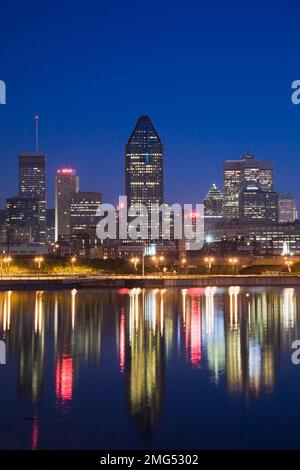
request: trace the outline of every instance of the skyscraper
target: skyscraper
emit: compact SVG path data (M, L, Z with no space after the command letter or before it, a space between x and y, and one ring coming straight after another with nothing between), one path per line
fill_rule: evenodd
M97 215L97 211L101 203L101 193L97 192L80 192L82 191L72 194L70 209L71 233L70 239L72 239L74 251L79 255L89 256L90 250L96 247L100 243L97 237L96 232L97 223L101 218Z
M55 180L55 240L57 241L60 236L66 236L70 235L71 231L70 208L72 196L75 192L76 194L79 190L79 178L76 174L75 170L71 168L62 168L57 170L57 174Z
M10 242L35 242L39 240L40 221L39 218L39 208L40 202L39 198L22 197L18 196L16 197L6 199L6 218L8 238Z
M97 214L97 210L101 203L101 193L97 192L80 192L74 193L71 198L70 210L71 232L72 235L79 235L85 232L92 233L96 236L96 226L100 218Z
M208 192L204 200L204 214L205 216L216 217L221 217L223 214L223 197L222 193L218 189L216 185L214 183Z
M254 189L247 189L249 190L242 191L240 197L240 221L243 223L264 223L273 224L277 223L278 217L278 197L277 193L272 191L265 192L260 190Z
M149 214L151 207L154 203L162 204L164 199L163 168L163 145L159 136L149 116L141 116L138 120L125 148L125 189L128 200L128 205L137 204L137 209L140 204L146 205Z
M38 241L44 243L46 240L46 161L45 154L41 153L23 153L19 155L19 196L26 198L38 198L39 200L38 218L39 222L39 228Z
M279 196L278 205L278 222L281 223L291 223L295 221L298 217L297 208L295 200L292 195L289 193L286 195L281 195Z
M224 218L227 220L238 220L241 212L240 204L242 200L242 192L245 191L273 192L273 166L272 162L263 162L258 160L253 156L248 153L241 158L241 160L229 160L224 162L223 169L223 178L224 186L223 190L224 198Z

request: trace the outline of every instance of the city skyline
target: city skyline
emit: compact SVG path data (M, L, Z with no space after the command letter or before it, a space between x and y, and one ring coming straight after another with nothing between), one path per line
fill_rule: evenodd
M256 153L249 150L249 145L245 152L242 153L235 158L225 158L221 163L221 165L211 179L211 183L208 182L202 187L201 192L202 196L195 200L188 202L193 204L204 201L208 191L211 187L216 185L221 188L221 192L223 193L224 187L224 177L222 167L222 165L232 162L238 165L240 161L248 155L258 161L266 159L258 159ZM69 169L76 172L80 176L81 176L77 168L68 159L64 166L63 163L56 168L53 174L46 170L46 205L48 209L55 208L55 196L56 177L59 171ZM274 175L272 177L274 186L276 186L276 192L280 195L291 194L298 203L298 199L290 189L288 185L286 191L277 190L280 184ZM43 155L46 160L46 167L48 167L48 160L46 152L35 152L34 150L30 152L21 151L16 158L20 158L22 155L26 156L39 156ZM126 180L121 186L119 193L117 187L115 193L112 197L114 203L116 203L119 196L127 193L128 190ZM5 209L5 199L15 197L11 192L1 199L0 200L0 208ZM168 173L164 171L162 175L163 180L162 196L165 192L164 188L169 184L165 184L166 180L168 183ZM140 115L136 120L135 129L142 118L148 118L152 126L152 116ZM86 188L85 190L94 191L101 190L102 181L104 182L106 178L103 178L97 189L88 187L84 184ZM273 174L276 173L276 168L273 161L269 161L264 163L271 165ZM20 176L16 179L17 184L16 195L20 190ZM159 138L159 143L164 149L164 142ZM130 141L130 138L125 145L125 153ZM124 154L120 156L123 164ZM188 203L185 199L184 201L178 201L181 203ZM104 195L105 202L110 202L108 198L107 200ZM167 197L161 198L161 202L163 199L167 200ZM171 201L173 202L177 202L176 198ZM134 131L128 134L132 135ZM35 133L33 138L36 139ZM34 115L32 119L36 119ZM154 132L157 132L154 127ZM274 179L276 182L274 185ZM51 199L49 196L51 193Z
M300 140L298 129L300 108L291 103L291 84L297 77L297 12L300 7L291 1L291 7L272 1L272 16L266 5L248 5L242 12L237 2L219 6L218 13L210 6L191 1L187 9L183 9L181 2L154 2L151 11L133 1L126 5L119 4L118 15L115 15L115 6L106 5L103 10L93 1L88 12L80 5L72 6L73 13L67 32L60 22L53 31L56 6L49 6L48 14L40 22L40 10L37 2L31 1L26 8L18 1L21 20L16 21L14 9L4 0L1 13L6 20L0 36L2 46L1 75L7 86L7 104L0 107L0 154L6 179L2 181L0 196L2 201L16 192L17 185L13 175L17 156L22 151L32 151L35 147L33 114L40 113L40 150L48 155L49 176L66 163L76 168L83 181L89 181L92 190L101 191L108 202L116 202L116 195L123 182L123 147L135 119L142 114L151 115L165 145L166 180L165 191L167 200L202 200L212 183L222 184L221 163L227 159L237 159L249 148L259 159L272 160L280 178L276 184L278 191L286 194L289 190L299 200L300 195L297 180ZM177 168L184 159L185 164L181 171L181 186L177 184ZM54 187L48 194L49 207L54 207ZM279 66L275 49L281 52L282 61ZM64 5L60 10L64 18L68 12ZM152 23L156 28L155 40L152 31ZM107 44L111 44L112 53L108 53ZM208 28L211 19L215 28ZM247 24L251 24L251 32L247 31ZM278 30L284 32L279 39ZM126 67L130 59L132 67Z

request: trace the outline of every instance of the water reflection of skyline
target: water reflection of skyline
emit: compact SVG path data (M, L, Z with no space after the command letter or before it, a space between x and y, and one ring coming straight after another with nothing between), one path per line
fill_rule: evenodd
M275 383L279 357L289 352L292 341L298 336L299 328L297 309L299 294L293 287L279 290L265 289L242 290L237 287L219 289L212 287L178 290L146 289L58 292L0 292L0 335L6 340L8 364L14 360L16 364L17 393L23 401L32 403L33 424L32 431L32 448L38 448L40 427L38 422L39 404L46 393L45 381L51 384L50 396L54 400L56 412L63 416L72 415L72 405L74 394L79 387L84 387L83 378L92 367L92 374L104 374L99 365L107 362L111 371L124 377L124 393L128 412L136 424L138 432L146 434L155 428L160 418L164 404L168 367L178 368L178 381L181 370L186 369L192 374L200 374L207 370L211 381L217 388L222 382L230 395L258 396L263 393L272 393Z

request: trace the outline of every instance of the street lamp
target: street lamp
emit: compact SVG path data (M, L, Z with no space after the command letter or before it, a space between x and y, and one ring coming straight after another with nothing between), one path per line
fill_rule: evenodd
M75 264L77 260L76 256L73 256L71 259L72 273L73 275L74 271L74 264Z
M158 270L157 256L156 258L156 256L152 256L152 261L154 262L156 270Z
M204 260L207 265L208 270L208 274L210 274L212 265L214 262L215 261L213 257L206 257Z
M135 270L137 273L137 267L139 260L139 258L138 257L134 257L132 258L131 259L131 263L135 264L134 265Z
M165 258L163 257L165 256L160 255L162 256L157 257L159 256L152 256L152 259L155 264L155 266L158 272L159 270L159 262L163 262Z
M182 272L185 272L185 269L184 269L186 266L186 262L187 262L186 258L182 258L181 261L181 266Z
M229 260L229 262L232 266L232 270L233 274L235 274L236 268L237 263L238 265L238 258L229 258L228 262Z
M159 261L163 263L163 262L165 259L165 257L161 255L159 258Z
M38 258L37 256L34 260L36 264L37 262L38 269L40 270L41 268L42 262L43 264L44 258L40 256Z
M286 264L288 268L288 272L291 273L291 267L293 264L294 263L290 260L286 260L285 263Z
M12 260L11 256L5 256L3 260L3 261L7 266L7 272L9 272L10 264Z

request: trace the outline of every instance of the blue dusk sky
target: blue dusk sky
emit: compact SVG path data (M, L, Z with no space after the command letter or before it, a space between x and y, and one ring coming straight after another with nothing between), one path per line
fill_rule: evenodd
M275 161L275 189L281 192L291 191L300 202L300 107L291 103L291 82L300 78L300 4L298 0L209 1L195 0L177 1L161 0L139 1L134 0L84 1L25 1L0 0L0 79L7 83L7 105L0 105L0 196L2 205L5 198L17 194L17 157L19 152L34 150L34 113L40 114L40 150L47 154L48 206L53 208L54 176L57 168L68 164L78 170L82 190L102 191L104 201L115 202L124 191L124 146L140 114L149 114L165 146L165 197L167 201L192 203L201 202L212 182L222 186L222 162L226 159L237 159L249 148L259 159Z

